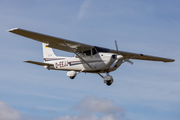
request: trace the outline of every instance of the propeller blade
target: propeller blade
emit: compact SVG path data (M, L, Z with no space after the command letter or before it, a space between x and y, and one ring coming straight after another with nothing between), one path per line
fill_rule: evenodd
M119 55L120 55L118 49L117 41L115 40L116 49L118 54Z
M114 66L118 63L116 62L119 62L119 60L123 60L123 56L121 55L117 55L117 58L114 62L110 67L110 69L114 67L116 67Z
M133 65L133 62L126 58L124 58L124 61L129 63Z
M118 50L118 48L117 41L115 39L115 44L118 55L117 54L117 59L111 66L111 67L115 67L113 66L117 64L116 63L119 61L117 60L123 59L125 63L126 62L127 62L133 65L133 62L126 58L123 58L122 54L121 56Z
M118 59L116 59L112 65L110 66L110 70L111 69L115 66L118 61Z

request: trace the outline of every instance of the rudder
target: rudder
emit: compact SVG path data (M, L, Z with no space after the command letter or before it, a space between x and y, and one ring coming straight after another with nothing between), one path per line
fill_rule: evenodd
M46 47L49 45L45 43L42 43L43 52L43 56L44 60L48 58L57 58L57 57L54 53L52 49L53 48Z

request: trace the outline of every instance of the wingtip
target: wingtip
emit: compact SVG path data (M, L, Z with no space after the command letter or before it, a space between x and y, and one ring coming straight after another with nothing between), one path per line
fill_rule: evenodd
M175 60L176 59L171 59L167 61L163 61L164 63L169 62L174 62Z
M15 30L18 30L20 28L15 28L7 30L9 32L11 32Z
M176 59L171 59L170 62L174 62L175 60Z
M170 61L173 62L175 62L175 60Z

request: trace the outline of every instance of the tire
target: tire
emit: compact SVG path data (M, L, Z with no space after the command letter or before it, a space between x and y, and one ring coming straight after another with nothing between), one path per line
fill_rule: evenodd
M71 78L70 76L70 79L74 79L75 77L76 76L72 76Z
M105 83L109 86L113 83L110 82Z

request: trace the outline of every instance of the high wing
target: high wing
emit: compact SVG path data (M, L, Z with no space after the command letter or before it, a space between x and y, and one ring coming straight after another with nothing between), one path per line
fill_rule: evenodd
M89 45L81 43L68 40L60 38L54 37L47 35L26 30L24 30L19 28L15 28L8 31L25 37L33 39L40 42L46 43L50 44L47 46L49 47L65 51L69 52L73 52L67 46L67 45L72 48L75 52L79 52L92 49L94 46ZM145 60L154 61L171 62L175 61L173 60L175 59L171 59L159 57L147 55L135 53L127 52L123 51L119 51L120 56L121 54L124 58L131 59ZM118 52L115 50L108 49L110 50L110 52L118 54Z
M169 62L173 62L176 60L172 59L159 57L142 54L132 53L131 52L119 51L120 56L121 55L125 58L130 59L134 59L143 60L156 61ZM115 50L112 50L110 49L111 52L114 53L118 54L119 53Z
M45 35L43 34L30 31L21 29L19 28L13 28L15 29L11 29L8 31L25 37L33 39L40 42L46 43L50 44L46 47L49 47L65 51L69 52L73 52L64 44L66 44L70 47L75 51L77 52L81 52L87 50L89 50L93 48L93 46L80 43L64 39L50 36L49 35Z

